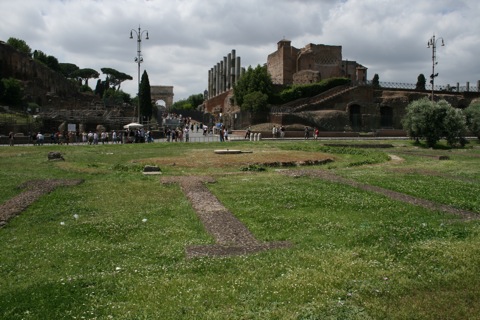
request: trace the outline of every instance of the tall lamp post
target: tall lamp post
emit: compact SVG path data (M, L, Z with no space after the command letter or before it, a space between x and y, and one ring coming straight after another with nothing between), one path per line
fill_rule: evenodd
M430 76L431 79L430 82L432 86L432 96L431 98L433 104L434 100L434 80L438 75L438 73L435 74L435 65L439 63L436 60L436 49L438 40L441 40L441 46L445 46L443 38L440 38L436 39L434 34L430 39L427 44L427 48L432 48L432 73Z
M140 66L143 61L143 58L141 54L141 43L143 34L145 33L146 37L144 38L147 40L149 39L148 30L145 30L141 31L140 25L137 31L133 29L131 29L130 35L130 39L134 39L133 34L135 33L137 37L137 55L134 60L138 65L138 94L137 98L138 102L137 108L138 106L138 123L141 123L140 119Z

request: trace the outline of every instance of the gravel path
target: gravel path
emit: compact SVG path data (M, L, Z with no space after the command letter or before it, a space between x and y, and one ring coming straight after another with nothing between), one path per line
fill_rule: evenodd
M240 255L277 248L284 248L292 245L287 242L275 242L263 243L256 239L246 226L229 211L221 203L208 189L205 184L216 182L212 177L202 177L189 176L185 177L168 177L162 179L162 183L179 183L182 190L191 203L199 218L202 222L207 232L212 235L216 243L213 245L206 245L190 246L186 248L186 252L187 258L206 256L223 256Z
M281 171L282 174L289 176L311 176L334 182L346 184L360 189L379 193L392 199L423 207L432 210L437 210L461 216L465 220L479 219L480 215L474 212L460 209L450 206L411 196L406 194L375 186L364 184L344 178L324 170L291 170L287 171Z
M0 227L6 224L9 220L23 211L31 204L45 194L49 193L58 187L65 186L71 186L81 184L82 180L49 179L47 180L36 180L30 181L20 186L21 189L25 189L23 192L4 203L0 207Z

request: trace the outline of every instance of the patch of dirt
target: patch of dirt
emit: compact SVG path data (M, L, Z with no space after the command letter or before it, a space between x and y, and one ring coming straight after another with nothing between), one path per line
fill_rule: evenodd
M2 204L0 207L0 227L6 224L9 220L23 211L31 204L42 196L53 191L55 188L63 186L70 186L77 185L83 182L83 180L48 179L50 180L36 180L30 181L18 187L21 189L25 189L23 192Z
M331 155L318 152L292 151L274 150L255 150L250 153L228 154L217 154L212 150L193 150L188 156L180 157L164 157L144 159L137 161L146 164L154 164L160 166L167 166L174 165L189 168L216 168L237 167L246 166L254 164L277 163L303 163L301 162L321 163L333 160Z

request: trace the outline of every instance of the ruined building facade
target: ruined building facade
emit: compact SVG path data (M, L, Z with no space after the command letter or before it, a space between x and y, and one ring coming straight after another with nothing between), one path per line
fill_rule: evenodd
M232 89L235 83L239 80L241 76L245 71L245 69L241 67L241 58L235 55L237 51L233 50L215 65L208 71L208 88L206 93L205 91L206 98L210 99L219 95Z
M354 61L342 60L342 46L337 46L311 43L300 49L291 46L291 41L287 40L282 40L277 43L277 50L267 56L267 68L274 84L285 85L314 83L326 79L334 77L346 77L355 82L365 82L367 75L367 68Z

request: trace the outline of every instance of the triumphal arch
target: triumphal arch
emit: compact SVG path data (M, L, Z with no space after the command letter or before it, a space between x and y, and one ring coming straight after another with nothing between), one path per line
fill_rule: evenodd
M173 86L151 86L151 99L154 101L162 100L165 102L165 106L167 110L172 106L173 102L174 93L173 92Z

